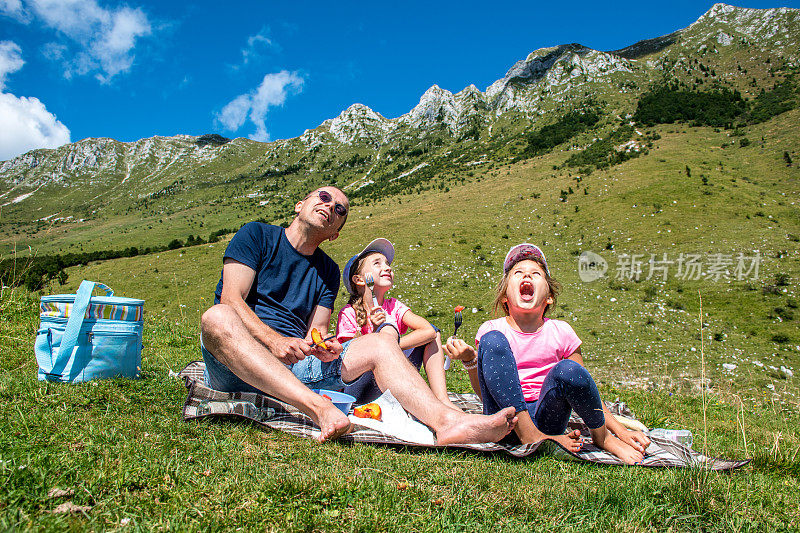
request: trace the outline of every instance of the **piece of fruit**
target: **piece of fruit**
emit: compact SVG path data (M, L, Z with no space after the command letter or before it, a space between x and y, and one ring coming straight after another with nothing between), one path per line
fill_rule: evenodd
M311 333L311 338L313 343L318 346L322 348L327 350L328 348L326 344L323 340L322 336L316 328L312 328Z
M462 311L466 308L463 306L459 305L454 308L454 313L455 311L457 313Z
M356 407L353 412L354 416L361 418L369 418L381 421L381 409L379 405L375 403L370 403L360 406Z

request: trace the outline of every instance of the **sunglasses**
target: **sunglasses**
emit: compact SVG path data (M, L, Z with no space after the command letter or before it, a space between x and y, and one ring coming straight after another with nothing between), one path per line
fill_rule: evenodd
M333 196L328 192L324 190L320 190L316 192L316 193L321 201L324 203L329 203L333 202ZM344 217L348 214L348 210L343 204L339 203L334 203L334 212L340 217ZM307 198L311 196L310 194Z

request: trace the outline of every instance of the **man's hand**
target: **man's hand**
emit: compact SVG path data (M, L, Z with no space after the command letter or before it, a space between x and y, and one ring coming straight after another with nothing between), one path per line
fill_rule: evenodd
M384 310L380 307L376 307L371 310L369 314L370 321L373 325L373 328L375 328L386 321L386 315Z
M311 354L312 350L307 341L303 339L292 337L277 336L270 343L268 347L273 355L281 362L287 364L294 364Z
M327 348L327 350L315 344L311 349L311 354L319 359L323 362L330 362L338 358L343 350L343 348L336 338L324 341Z
M466 362L472 362L477 356L473 347L468 344L463 340L454 337L450 337L443 348L444 352L452 359L459 360Z

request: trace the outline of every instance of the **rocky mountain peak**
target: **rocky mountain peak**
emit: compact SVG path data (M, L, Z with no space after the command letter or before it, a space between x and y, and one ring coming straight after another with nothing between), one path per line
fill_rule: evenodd
M512 83L517 82L534 83L542 79L554 64L567 53L574 52L581 52L588 51L588 49L576 43L539 49L530 53L524 60L517 61L507 72L504 77L494 82L486 91L487 100L491 101L502 97Z
M445 125L451 133L458 134L469 122L469 118L486 110L487 108L485 97L474 85L470 85L455 95L451 92L434 84L423 94L418 105L409 112L398 119L399 122L406 123L417 128L425 128L437 125Z
M532 113L538 112L538 104L541 98L536 94L540 88L560 92L582 83L601 80L618 71L632 72L633 66L629 60L614 54L594 50L576 43L540 49L529 54L526 58L514 64L504 77L493 83L486 91L486 98L498 116L511 109Z
M224 150L227 143L236 143L220 136L209 135L198 137L187 135L178 135L173 137L156 136L131 142L121 142L108 138L88 138L53 149L41 149L32 151L7 161L0 163L0 176L8 185L15 186L23 182L32 187L37 187L45 183L60 183L66 185L77 185L73 178L80 176L91 181L102 176L122 175L125 180L136 167L154 176L167 171L176 165L199 164L216 156L218 150Z
M418 105L413 108L409 113L401 117L401 121L406 122L416 127L420 127L426 125L438 122L443 122L449 125L455 122L458 112L455 106L453 94L449 91L441 88L437 85L432 85L421 97Z
M751 42L755 40L770 40L769 46L775 45L780 48L793 45L798 43L797 24L800 20L800 9L780 8L763 9L743 8L721 3L716 3L694 23L682 31L690 41L699 41L703 39L715 39L723 46L729 45L735 37Z
M351 144L357 140L365 140L369 142L377 142L387 133L396 128L395 124L365 105L357 103L350 106L328 124L329 131L340 143Z
M564 45L539 49L532 52L523 60L517 61L507 72L504 77L496 81L487 89L486 93L489 98L493 98L512 82L524 80L528 82L532 82L542 78L558 59L570 52L586 51L586 48L576 43Z

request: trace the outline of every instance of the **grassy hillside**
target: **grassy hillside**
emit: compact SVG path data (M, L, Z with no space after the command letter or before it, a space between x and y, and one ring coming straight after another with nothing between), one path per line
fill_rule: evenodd
M564 289L558 312L575 324L591 352L615 375L617 362L633 374L672 374L686 370L685 351L696 344L699 290L710 320L708 335L725 339L711 343L709 354L715 364L734 362L753 352L773 366L794 365L800 340L791 319L799 270L796 241L800 228L796 207L800 169L782 164L782 152L792 149L797 110L743 132L754 141L744 148L725 131L668 124L651 130L661 136L649 154L588 176L552 169L570 155L564 151L510 165L489 164L475 168L473 180L443 191L397 197L369 206L356 206L340 239L323 247L341 264L366 241L378 236L388 236L396 243L398 283L394 294L444 328L451 308L458 303L479 311L466 317L465 327L473 332L490 314L489 305L502 259L510 245L527 240L542 244ZM225 242L134 258L99 263L68 270L70 279L65 288L72 290L84 278L104 280L127 294L146 294L150 316L188 317L196 323L200 312L210 304ZM680 254L700 254L708 264L709 254L754 257L757 249L760 257L758 279L679 280L677 265L671 265L667 281L647 280L650 253L676 262ZM601 253L609 263L608 278L589 283L579 281L577 256L586 249ZM644 263L641 281L618 279L625 255L640 254ZM725 379L753 379L742 368ZM619 337L619 328L630 327L636 337ZM770 372L759 371L758 383L763 387ZM563 203L559 193L571 188Z
M542 527L724 531L786 529L797 520L798 385L780 367L798 371L797 301L800 168L783 163L782 152L796 153L797 109L742 132L752 142L745 147L728 132L673 124L650 129L659 136L648 154L585 177L560 166L572 153L564 150L512 164L475 165L465 183L354 207L341 238L323 247L341 264L372 237L387 236L397 245L395 294L449 333L453 305L466 305L463 333L468 338L491 313L489 307L504 255L510 246L524 240L541 243L564 290L554 315L570 321L584 342L584 353L606 399L623 398L647 425L692 429L697 447L715 455L755 458L753 465L731 475L594 467L543 459L520 461L452 453L421 453L365 446L319 445L237 423L184 424L178 420L184 387L166 374L197 358L198 317L209 304L226 241L71 268L66 287L50 286L52 292L73 291L82 278L104 281L122 294L147 299L143 379L70 386L36 383L31 345L37 321L36 300L20 289L5 289L0 304L0 409L3 413L0 524L9 529L112 529L124 522L140 528L216 529L525 530ZM714 253L751 255L756 249L762 258L758 279L687 281L671 268L667 281L614 279L623 254L648 254ZM601 254L609 263L608 278L584 284L578 277L577 255L587 249ZM46 497L52 487L75 488L74 503L93 507L72 517L48 513L61 501ZM447 376L452 391L470 390L464 371L456 364ZM702 353L710 386L705 421L699 392ZM702 343L699 308L702 296Z

